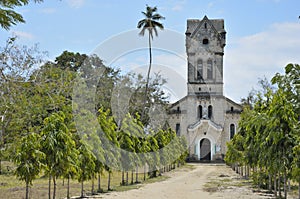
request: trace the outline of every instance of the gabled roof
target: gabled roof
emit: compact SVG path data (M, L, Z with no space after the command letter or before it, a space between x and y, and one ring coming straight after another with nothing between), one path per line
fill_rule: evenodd
M226 97L225 96L226 101L239 107L242 109L243 108L242 105L237 103L230 99Z
M189 19L188 22L192 23L194 22L198 24L195 26L190 25L192 24L188 24L189 26L187 28L186 34L190 34L192 39L195 36L203 24L206 23L210 25L212 29L218 37L220 40L221 38L220 32L227 32L224 29L224 27L220 27L220 23L223 24L224 24L224 21L222 20L211 20L205 15L201 21L197 19Z

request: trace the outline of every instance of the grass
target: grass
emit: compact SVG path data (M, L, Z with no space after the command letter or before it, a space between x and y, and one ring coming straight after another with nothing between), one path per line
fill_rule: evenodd
M0 192L1 198L11 199L12 198L25 198L25 183L17 179L13 174L11 170L9 171L6 169L8 164L11 169L11 163L7 162L2 162L2 168L4 174L0 175ZM115 191L126 191L132 189L136 189L140 187L144 184L157 182L162 181L167 179L168 177L164 175L153 178L146 178L146 181L143 181L144 177L143 173L139 173L138 178L139 183L126 186L120 186L122 172L116 171L111 174L111 188ZM40 177L32 182L33 184L30 189L30 198L40 198L38 199L48 198L48 177ZM57 179L57 185L56 198L66 198L67 190L67 180L61 179ZM81 184L76 180L70 180L70 196L79 196L81 192ZM104 172L101 176L101 188L103 192L107 192L107 187L108 173ZM84 191L86 195L91 195L92 183L91 179L88 181L84 182ZM191 165L186 165L183 169L192 169ZM95 186L94 188L97 192L97 179L94 180ZM130 172L128 178L129 184L131 181L131 174ZM53 184L51 184L51 192L53 187ZM136 177L134 172L134 182Z

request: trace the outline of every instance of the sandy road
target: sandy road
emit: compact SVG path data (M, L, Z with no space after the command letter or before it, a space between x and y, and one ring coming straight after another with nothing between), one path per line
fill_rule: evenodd
M101 198L108 199L112 199L114 198L121 199L168 199L218 199L223 198L227 199L236 198L253 199L258 198L271 198L268 196L261 196L257 194L252 192L249 187L239 186L231 186L221 187L224 185L219 185L217 182L221 180L220 176L221 174L226 175L228 181L232 181L237 180L237 175L229 168L224 165L202 164L194 164L192 169L188 168L184 168L176 170L165 175L171 176L167 180L160 182L156 182L151 184L147 184L138 189L135 189L123 192L112 192L107 194L103 194ZM211 184L208 186L213 186L214 191L208 192L206 188L210 182Z

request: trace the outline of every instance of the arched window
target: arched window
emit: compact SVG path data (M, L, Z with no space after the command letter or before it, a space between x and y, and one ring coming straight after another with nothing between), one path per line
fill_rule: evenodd
M235 133L235 125L234 124L230 124L230 140L234 137Z
M213 114L213 108L210 104L208 107L208 118L211 119Z
M201 59L200 58L197 62L197 80L201 80L202 79L203 71L203 63Z
M209 41L206 37L205 39L202 40L204 41L202 41L204 45L206 45L210 42Z
M212 60L208 60L207 63L207 79L212 79L213 77L213 69Z
M198 110L198 115L199 119L202 119L203 115L203 110L201 105L199 105Z

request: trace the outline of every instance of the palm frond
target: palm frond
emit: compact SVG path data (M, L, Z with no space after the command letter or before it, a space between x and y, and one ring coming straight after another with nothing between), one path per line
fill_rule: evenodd
M154 14L152 17L153 20L163 20L166 18L164 17L159 14Z

